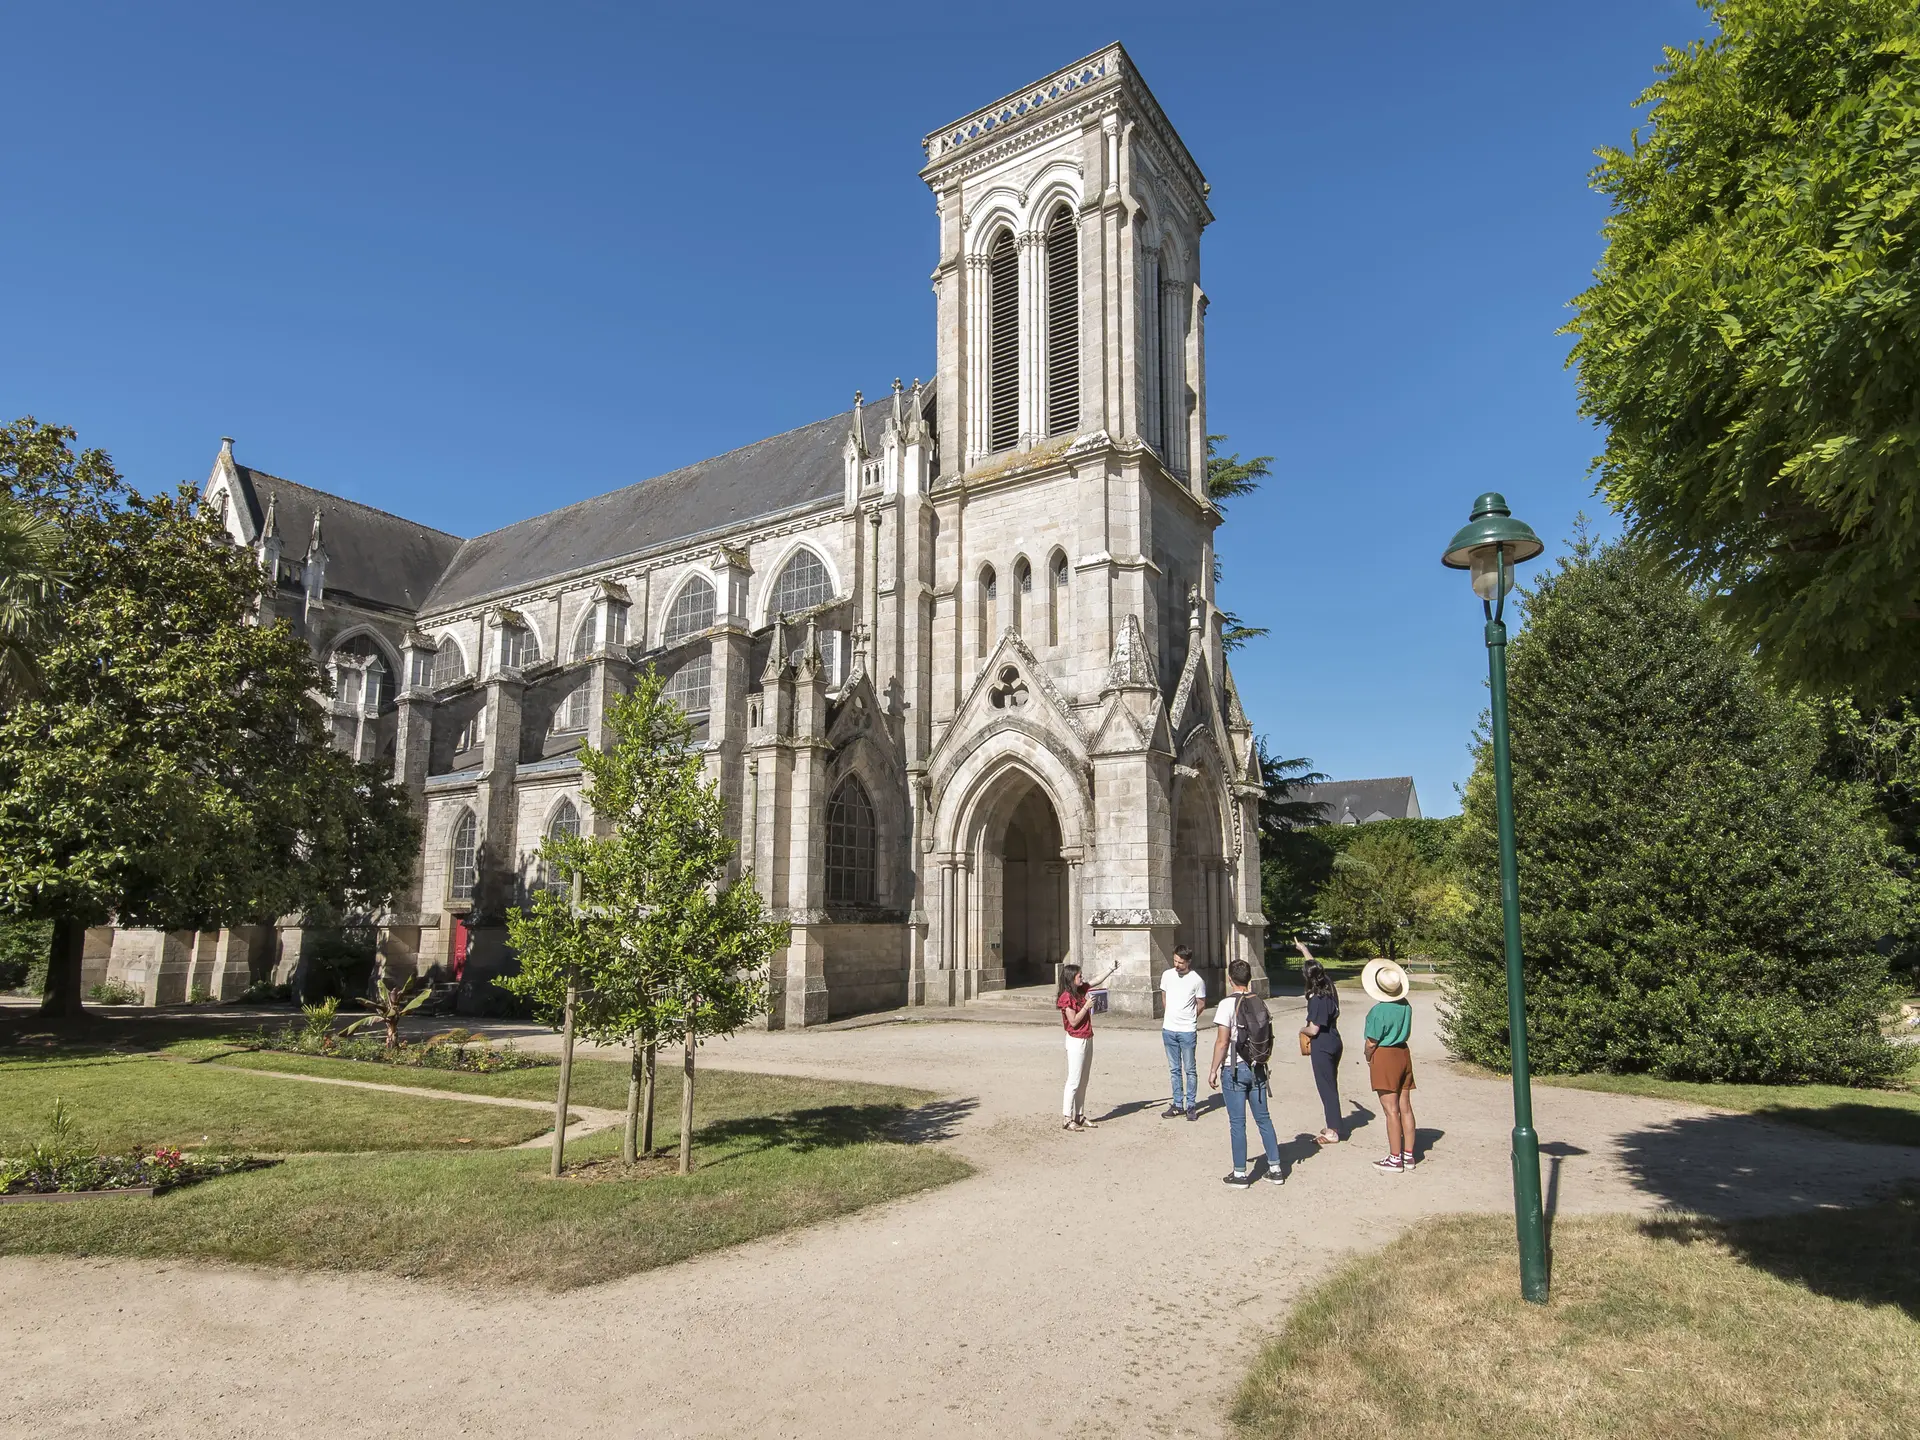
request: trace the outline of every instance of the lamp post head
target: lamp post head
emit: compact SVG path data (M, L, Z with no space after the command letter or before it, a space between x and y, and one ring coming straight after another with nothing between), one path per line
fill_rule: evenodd
M1502 494L1487 491L1476 499L1469 522L1455 534L1441 558L1446 567L1470 570L1474 591L1486 600L1494 600L1497 586L1503 595L1513 585L1513 567L1539 556L1545 546L1527 524L1513 518ZM1503 554L1505 566L1497 564Z

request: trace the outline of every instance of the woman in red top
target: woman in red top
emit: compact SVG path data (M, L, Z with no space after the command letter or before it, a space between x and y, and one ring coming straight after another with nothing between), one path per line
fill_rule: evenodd
M1086 980L1077 964L1068 963L1062 965L1056 1004L1064 1022L1067 1071L1063 1100L1063 1129L1085 1130L1093 1127L1085 1116L1085 1099L1090 1077L1092 1044L1093 986ZM1102 980L1102 984L1118 969L1116 964Z

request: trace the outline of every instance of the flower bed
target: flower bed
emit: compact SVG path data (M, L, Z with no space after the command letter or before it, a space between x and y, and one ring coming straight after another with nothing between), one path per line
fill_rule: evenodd
M0 1158L0 1196L126 1191L155 1192L258 1167L271 1162L243 1156L189 1157L177 1148L158 1146L118 1155L101 1156L58 1152L38 1145L25 1156Z
M305 1026L289 1024L272 1033L262 1029L246 1042L255 1049L411 1067L487 1074L557 1064L556 1057L521 1052L510 1041L497 1046L464 1030L448 1031L419 1043L403 1041L390 1051L380 1039L370 1036L343 1035L310 1022Z

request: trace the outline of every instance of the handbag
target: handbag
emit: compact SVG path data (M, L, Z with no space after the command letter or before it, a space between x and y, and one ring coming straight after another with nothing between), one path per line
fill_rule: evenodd
M1312 1037L1304 1027L1298 1033L1300 1054L1304 1056L1310 1056L1312 1048Z

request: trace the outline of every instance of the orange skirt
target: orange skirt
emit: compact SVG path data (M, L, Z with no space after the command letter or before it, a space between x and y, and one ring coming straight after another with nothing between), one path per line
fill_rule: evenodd
M1375 1048L1369 1060L1371 1087L1377 1094L1403 1094L1415 1088L1409 1049L1405 1046L1380 1046Z

